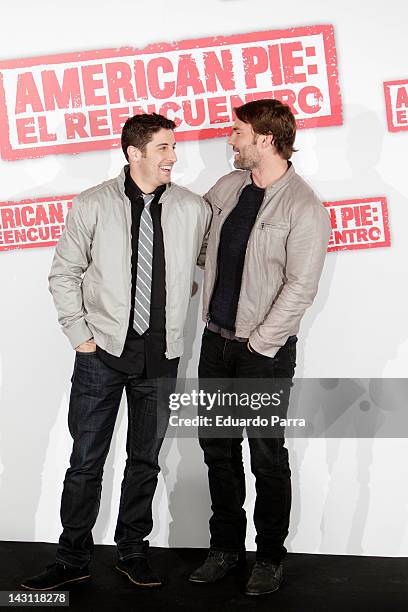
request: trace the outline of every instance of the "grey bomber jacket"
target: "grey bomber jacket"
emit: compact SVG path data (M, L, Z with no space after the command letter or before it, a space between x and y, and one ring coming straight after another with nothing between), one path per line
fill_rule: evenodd
M83 192L74 199L73 205L67 216L65 229L57 245L49 277L49 286L58 314L58 319L73 348L92 337L100 347L113 355L118 356L122 353L128 328L131 299L131 205L124 191L125 173L124 167L119 176ZM162 206L161 222L163 231L165 259L166 305L166 358L182 356L184 329L194 276L195 267L211 217L211 209L201 197L187 189L172 183L167 186L160 199Z
M317 291L331 229L329 217L326 210L307 183L295 171L291 163L286 173L276 182L265 190L265 196L249 238L246 253L236 319L236 336L248 338L254 350L266 356L273 357L289 336L297 334L303 314L312 303ZM209 315L209 305L216 281L218 248L222 226L227 216L236 205L243 188L251 182L251 175L249 171L236 170L222 177L207 193L204 197L212 207L213 217L207 246L203 298L203 319L207 322Z

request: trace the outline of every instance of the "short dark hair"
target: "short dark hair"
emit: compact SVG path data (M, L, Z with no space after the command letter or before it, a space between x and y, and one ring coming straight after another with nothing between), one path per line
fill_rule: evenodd
M144 152L147 144L151 141L153 134L157 132L161 129L174 130L176 126L175 122L157 113L149 114L138 114L128 118L122 129L121 142L122 149L127 161L129 161L127 150L128 146L133 146Z
M256 134L273 136L273 143L277 151L282 158L288 160L296 150L293 146L296 135L296 120L289 106L275 99L262 99L249 102L241 106L233 109L237 118L245 123L249 123Z

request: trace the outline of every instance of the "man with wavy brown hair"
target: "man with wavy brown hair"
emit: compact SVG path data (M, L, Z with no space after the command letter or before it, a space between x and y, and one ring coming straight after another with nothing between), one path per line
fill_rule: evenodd
M203 317L206 324L203 335L199 367L199 379L285 379L290 385L295 369L297 335L303 314L313 301L317 290L331 228L327 213L313 191L297 173L289 160L295 150L296 122L290 108L277 100L252 101L235 109L236 116L229 142L235 152L234 165L237 170L221 178L204 196L213 208L213 219L207 249L203 301ZM245 499L245 478L242 459L242 436L220 438L208 431L199 433L208 473L213 515L210 520L210 550L205 563L190 575L190 582L213 583L241 565L245 559L246 516L243 507ZM256 480L256 499L254 513L257 546L256 561L245 590L247 595L261 595L278 589L282 579L282 561L286 552L284 541L288 533L291 498L290 468L283 437L251 436L247 428L252 470Z

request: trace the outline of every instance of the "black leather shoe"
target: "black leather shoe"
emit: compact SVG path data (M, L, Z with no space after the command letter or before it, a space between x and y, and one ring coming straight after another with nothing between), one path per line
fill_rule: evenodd
M223 578L225 576L232 571L240 569L245 565L245 559L243 555L238 553L226 552L210 550L204 564L194 571L189 577L189 581L197 583L212 583Z
M283 579L283 564L276 564L266 561L257 561L254 566L246 586L245 593L247 595L261 595L271 593L279 589Z
M133 557L118 562L115 568L117 571L124 575L134 584L141 587L153 588L162 586L162 582L158 576L154 572L149 563L145 557Z
M87 566L80 568L65 565L58 562L47 566L46 570L41 573L41 574L28 578L21 583L21 587L32 590L51 590L64 585L76 583L83 583L89 581L91 577Z

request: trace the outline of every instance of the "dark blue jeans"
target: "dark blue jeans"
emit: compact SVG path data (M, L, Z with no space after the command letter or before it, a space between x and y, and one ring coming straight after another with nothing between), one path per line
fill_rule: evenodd
M63 528L57 551L57 560L73 566L83 566L89 562L93 548L92 529L98 516L104 465L109 448L123 391L126 390L128 409L127 458L122 485L119 512L115 535L119 558L123 559L146 554L149 543L145 539L152 529L152 503L159 471L158 456L167 427L169 415L168 405L157 401L157 380L145 378L139 375L129 375L110 368L100 360L96 353L82 353L76 352L70 399L68 422L73 444L69 468L66 473L61 503L61 519ZM169 374L169 385L172 386L177 374L177 363Z
M256 480L256 499L254 511L254 522L256 530L257 559L279 563L286 554L284 541L288 533L291 502L291 488L288 455L283 438L264 438L248 433L251 462L251 470ZM246 515L243 507L245 500L245 478L242 456L242 436L229 438L203 437L200 433L200 444L204 452L204 459L208 469L209 484L213 513L210 519L210 547L215 550L244 553L245 549L246 525ZM287 379L289 386L294 374L296 355L296 338L282 347L274 358L251 353L244 342L225 339L215 332L204 329L199 366L199 379L222 378Z

